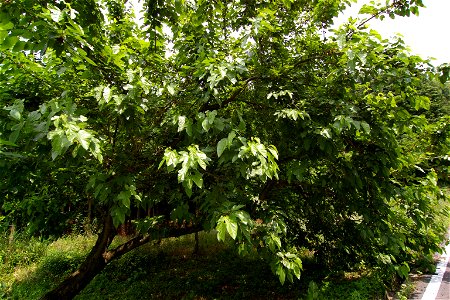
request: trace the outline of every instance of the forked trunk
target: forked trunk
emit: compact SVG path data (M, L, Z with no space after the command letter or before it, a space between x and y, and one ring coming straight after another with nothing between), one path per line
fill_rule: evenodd
M103 228L98 237L96 243L93 248L77 271L73 273L58 286L46 294L41 298L42 300L65 299L72 299L82 290L88 285L91 280L105 268L109 260L106 255L107 254L107 250L113 239L116 234L112 221L111 215L104 218Z
M195 225L191 224L187 226L169 223L166 223L164 227L160 228L160 231L152 234L139 235L119 246L114 249L108 250L109 247L116 233L111 216L105 216L103 228L99 235L95 245L87 257L78 270L73 273L58 286L54 289L43 296L40 300L67 299L72 299L88 285L92 279L102 271L109 262L120 257L124 254L132 250L153 240L170 237L177 237L188 234L195 233L203 229L199 224Z

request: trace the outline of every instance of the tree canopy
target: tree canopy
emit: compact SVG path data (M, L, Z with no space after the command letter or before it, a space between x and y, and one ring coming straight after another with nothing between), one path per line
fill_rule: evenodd
M360 12L368 18L352 19L332 33L329 29L334 19L351 1L327 0L236 0L232 1L176 0L144 1L142 18L138 23L129 2L114 0L99 1L89 0L58 1L14 0L0 3L0 219L5 224L13 224L35 234L59 236L74 222L98 222L98 241L80 269L47 295L46 299L73 297L111 260L151 240L215 229L219 240L233 239L240 254L257 253L268 262L282 283L301 277L302 264L297 252L304 247L314 252L319 262L332 270L351 269L362 265L375 266L406 275L409 262L437 251L443 230L432 226L437 213L436 203L443 195L437 182L449 183L449 112L448 65L435 69L427 61L410 54L401 38L387 39L368 27L369 19L417 14L422 0L388 1L383 6L365 5ZM109 247L121 224L131 224L135 231L133 239L114 249Z

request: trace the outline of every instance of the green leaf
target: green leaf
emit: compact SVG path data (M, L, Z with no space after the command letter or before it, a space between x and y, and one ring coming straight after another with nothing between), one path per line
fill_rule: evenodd
M352 73L354 72L356 67L356 63L355 60L349 60L347 63L348 68L349 68Z
M164 156L162 160L159 165L158 169L165 163L166 163L168 171L172 171L177 165L179 163L178 156L177 152L176 151L169 148L168 147L165 151Z
M284 285L285 281L286 275L285 271L282 265L280 264L278 264L278 266L276 270L276 275L278 275L280 283L283 285Z
M175 93L175 85L173 84L169 84L168 86L167 84L167 89L170 95L174 95Z
M16 147L18 146L14 143L6 140L4 140L0 138L0 145L4 145L9 146Z
M368 14L373 15L377 13L379 11L376 8L370 5L366 4L365 3L359 11L359 14Z
M234 138L236 137L236 135L235 131L231 131L228 135L228 146L231 146Z
M1 24L0 22L0 30L3 31L3 30L6 31L14 28L14 24L8 20L4 20L4 22L3 20Z
M73 143L69 141L63 130L59 129L56 129L56 130L49 132L47 136L52 142L52 151L51 155L53 160L58 156L62 154Z
M292 270L297 279L300 279L301 274L301 270L299 266L297 265L299 264L295 264Z
M8 31L4 30L0 30L0 45L8 35Z
M278 160L278 152L275 146L274 145L270 145L268 148L269 152L271 153L274 158Z
M86 57L83 58L90 64L94 66L98 66L97 65L93 60L86 56Z
M276 235L275 234L271 234L271 237L272 239L276 244L278 248L281 248L281 242L280 238Z
M329 128L325 128L320 131L320 135L324 136L325 138L330 139L332 138L332 133L330 129Z
M208 118L205 118L202 122L202 128L207 132L209 131L211 123L210 125Z
M314 281L310 281L308 288L307 296L306 300L315 300L319 299L320 292L319 288L315 282Z
M53 7L49 9L51 18L53 21L58 23L59 22L62 20L62 15L63 17L62 11L57 7L53 5L50 6Z
M184 185L186 195L190 198L192 195L192 182L193 182L191 178L187 178L187 180L183 181L183 187Z
M203 158L199 157L197 158L197 162L202 169L205 170L206 170L207 165L205 160Z
M111 97L111 91L109 87L107 85L103 90L103 94L102 92L103 98L107 104L110 101Z
M213 124L214 124L214 128L215 128L220 131L223 131L225 127L224 119L220 118L215 118Z
M178 132L179 132L183 131L186 126L186 117L184 116L179 116L178 119Z
M347 56L349 60L353 60L355 56L355 53L350 49L351 50L347 50Z
M237 238L238 225L235 219L231 219L230 217L226 216L224 219L226 225L227 231L232 238L233 240Z
M111 215L113 219L113 223L116 228L121 224L122 224L125 222L125 218L126 214L123 208L118 206L113 206L111 210Z
M410 269L407 263L403 263L402 265L398 266L396 266L396 270L398 275L402 278L406 278L408 275L410 271Z
M85 150L89 150L90 140L92 136L90 133L84 130L79 130L77 133L77 138L81 145Z
M371 30L369 31L370 35L375 37L376 38L380 41L382 40L382 37L380 33L373 29L369 29Z
M21 41L19 40L14 46L12 50L14 52L19 52L24 50L27 45L27 43L23 41Z
M3 50L9 49L15 46L15 45L19 40L20 39L16 36L7 36L3 41L0 46L0 49Z
M186 128L186 132L188 135L188 136L192 137L193 134L192 129L192 122L188 119L185 126Z
M227 230L225 222L223 219L225 217L221 217L218 222L216 227L217 233L217 237L218 241L225 241L226 234Z
M228 139L226 138L222 138L224 139L221 139L217 145L217 156L220 157L223 153L226 148L227 148L228 144Z
M117 197L121 205L122 205L128 209L130 208L130 202L131 192L129 191L121 191Z
M200 172L195 172L191 177L195 184L201 189L203 186L203 180L202 176Z
M233 212L233 215L239 218L239 219L242 224L247 225L251 223L252 221L249 214L247 212L240 210Z
M24 124L23 122L19 124L21 125L19 126L15 129L13 131L10 135L9 137L9 141L13 143L15 143L18 139L19 135Z
M68 69L66 67L62 67L58 69L56 73L59 77L60 76Z
M361 124L360 124L366 134L370 134L370 125L364 121L362 121Z
M21 117L21 113L18 110L13 108L13 109L10 110L10 116L14 119L20 121Z
M208 122L210 125L214 124L215 119L217 115L217 111L213 110L215 111L208 111L206 112L206 116L208 120Z

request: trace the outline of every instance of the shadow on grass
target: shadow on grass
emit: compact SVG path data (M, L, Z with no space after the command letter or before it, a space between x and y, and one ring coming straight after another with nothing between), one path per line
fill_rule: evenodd
M293 285L281 286L267 264L259 259L250 257L239 257L228 245L217 242L215 235L203 233L200 237L200 250L198 254L193 254L194 240L192 236L177 239L165 240L159 245L148 244L137 249L112 262L78 295L76 299L222 299L297 299L300 293L298 281ZM57 285L62 279L75 270L84 259L84 255L79 253L75 255L69 251L61 250L45 257L33 267L24 268L10 288L5 298L10 299L38 299L46 292Z
M16 279L7 293L5 293L4 298L9 299L38 299L47 291L48 291L54 287L64 278L72 272L75 271L84 258L84 256L72 256L65 253L60 253L62 254L47 256L39 263L33 267L18 269L15 272Z
M257 257L239 257L229 244L218 243L214 234L202 233L200 237L200 252L193 255L194 243L193 236L164 240L158 245L147 244L110 263L75 299L81 300L102 299L226 299L305 299L310 281L319 282L318 293L325 299L383 299L375 295L384 295L376 279L368 277L361 280L351 280L324 282L325 272L313 264L307 264L301 280L282 286L267 264ZM32 268L25 268L23 275L16 278L5 298L10 299L38 299L47 291L54 287L66 276L76 269L83 260L88 248L85 242L86 250L74 252L61 248L51 252ZM82 246L81 241L77 241L77 250ZM66 244L73 243L67 240ZM308 263L307 259L303 262Z
M103 273L96 277L91 283L76 299L199 299L297 299L300 294L299 284L281 286L277 279L272 273L268 265L259 259L246 257L238 257L233 250L219 244L202 247L200 253L192 255L193 247L189 243L183 242L184 247L175 247L171 249L162 244L158 249L146 247L137 252L126 255L108 266Z

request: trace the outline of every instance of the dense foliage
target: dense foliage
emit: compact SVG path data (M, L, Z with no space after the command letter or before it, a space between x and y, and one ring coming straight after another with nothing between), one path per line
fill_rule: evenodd
M143 18L138 23L127 1L61 0L52 4L43 1L17 0L3 1L0 7L0 159L0 217L4 227L12 224L31 233L57 236L74 227L97 222L100 237L83 265L47 298L73 296L113 259L153 239L215 229L219 241L231 236L241 254L258 252L270 264L282 283L300 276L302 264L296 252L302 247L314 252L318 262L334 271L369 266L407 274L409 263L438 251L444 229L432 226L438 213L437 202L442 195L437 179L448 183L450 133L448 74L447 64L437 70L419 57L410 54L401 39L387 40L368 27L366 20L353 19L331 34L329 30L333 19L350 1L327 0L301 1L282 0L244 1L163 0L145 1ZM422 0L400 1L387 1L386 6L367 5L361 10L369 19L417 14ZM108 248L119 226L134 230L135 237L117 248Z

